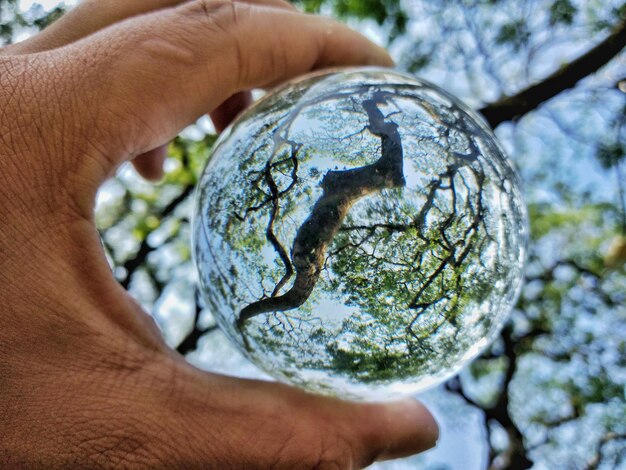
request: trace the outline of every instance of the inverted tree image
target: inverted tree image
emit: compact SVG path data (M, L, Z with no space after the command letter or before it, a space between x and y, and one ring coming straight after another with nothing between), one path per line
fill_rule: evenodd
M344 381L374 384L427 381L458 368L496 332L514 296L519 280L525 241L524 213L514 182L516 178L483 127L447 97L426 86L391 74L383 77L365 72L338 79L317 77L267 99L245 116L218 145L201 183L196 256L209 303L222 319L223 327L270 371L319 389L330 385L315 383L316 371L326 371Z

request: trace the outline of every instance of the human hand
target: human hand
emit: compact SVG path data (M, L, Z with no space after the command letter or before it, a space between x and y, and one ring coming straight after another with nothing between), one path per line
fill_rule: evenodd
M426 409L414 400L385 404L356 404L311 394L280 384L244 380L201 372L166 347L152 321L114 279L107 264L92 217L96 191L123 161L132 159L138 171L146 177L160 177L164 145L184 127L209 110L220 129L247 103L246 90L270 85L310 70L333 65L391 65L386 53L337 22L299 13L280 0L219 1L141 0L87 0L47 30L28 41L0 50L0 316L0 464L10 468L34 467L265 468L360 468L375 460L405 456L431 447L437 439L437 426Z

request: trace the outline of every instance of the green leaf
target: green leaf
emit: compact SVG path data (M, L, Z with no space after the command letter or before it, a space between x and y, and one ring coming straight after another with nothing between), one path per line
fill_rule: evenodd
M501 26L499 31L495 39L497 44L503 45L508 44L512 45L515 50L518 50L527 43L530 37L530 33L526 24L523 20L515 20Z
M576 7L572 4L570 0L557 0L550 6L550 20L549 18L550 25L555 25L560 23L568 25L572 24L577 11Z
M411 60L408 66L408 72L415 73L421 70L427 66L431 61L431 54L425 54L419 53L414 56Z
M598 148L596 153L596 157L603 168L608 169L612 168L619 164L623 160L626 155L626 149L623 143L617 142L611 143L601 143Z

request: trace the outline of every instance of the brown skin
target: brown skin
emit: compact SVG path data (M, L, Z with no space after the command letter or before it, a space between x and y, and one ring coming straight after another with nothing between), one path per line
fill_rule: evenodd
M385 404L357 404L312 395L283 385L243 380L201 372L166 347L152 321L114 279L109 271L92 218L96 190L124 160L133 159L138 172L154 179L162 175L163 146L185 126L209 110L220 129L248 102L247 89L266 86L326 65L391 64L387 54L356 33L331 20L304 15L278 0L261 1L87 0L35 39L0 50L0 409L0 468L92 468L101 467L162 468L360 468L376 460L410 455L433 446L439 431L428 410L414 400Z

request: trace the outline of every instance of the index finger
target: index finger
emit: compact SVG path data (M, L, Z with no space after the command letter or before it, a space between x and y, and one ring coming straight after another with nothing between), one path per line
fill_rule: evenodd
M52 66L50 71L43 70L42 75L59 76L58 63L64 64L62 81L67 80L75 91L75 107L87 102L93 115L81 118L82 129L93 129L95 135L84 135L84 139L95 144L102 154L81 162L76 170L88 181L101 181L124 160L162 145L204 113L212 111L229 97L240 91L268 85L318 68L341 65L391 65L392 61L386 52L358 33L333 20L287 10L236 2L195 0L175 8L140 16L115 25L69 46L49 52L60 56L43 62L42 67ZM114 136L103 141L102 136Z
M41 52L61 47L81 39L102 29L128 18L162 9L174 7L189 1L189 0L84 0L49 26L39 33L21 42L0 49L0 54L20 55ZM290 9L295 8L285 0L231 0Z

